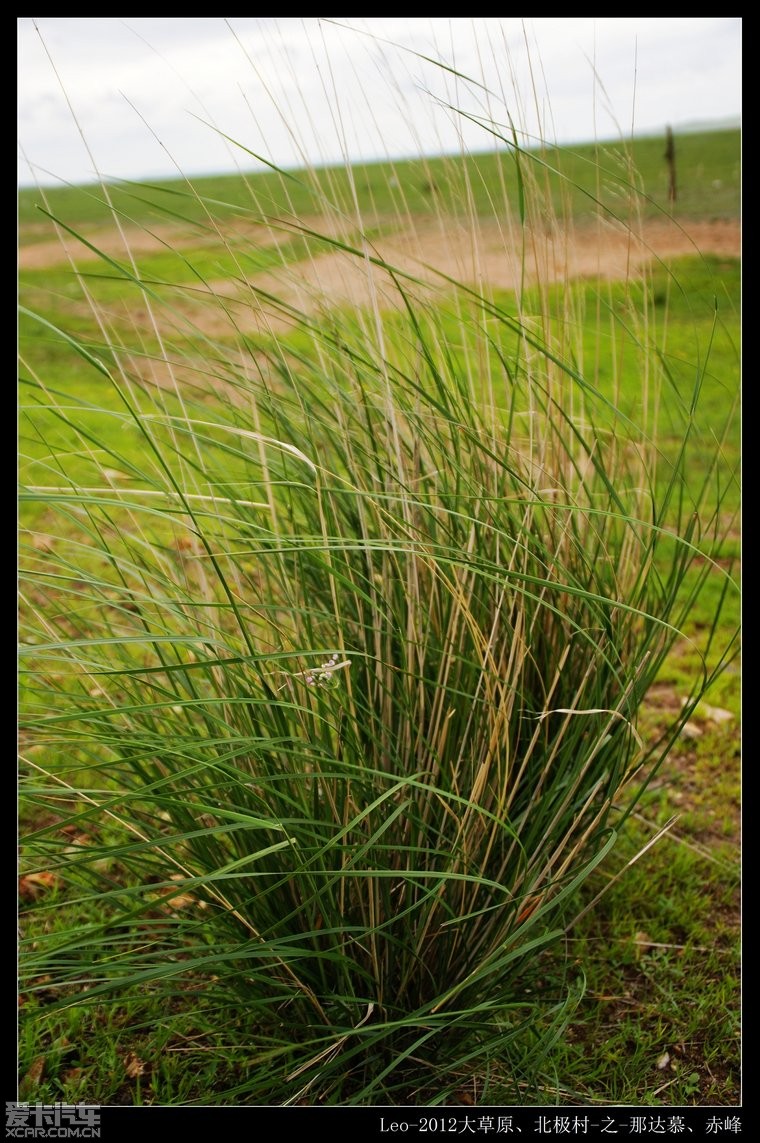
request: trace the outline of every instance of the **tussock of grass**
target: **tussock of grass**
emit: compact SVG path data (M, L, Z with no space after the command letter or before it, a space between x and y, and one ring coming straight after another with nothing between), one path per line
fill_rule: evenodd
M26 852L67 889L34 912L51 917L25 941L25 989L56 993L52 1006L117 1005L145 990L168 999L197 986L248 1046L248 1073L225 1080L227 1097L263 1103L442 1103L493 1065L511 1077L500 1097L519 1103L538 1091L581 993L572 972L554 993L526 992L525 979L540 954L560 947L590 897L583 898L696 704L733 655L734 633L720 623L736 587L714 558L735 516L731 397L705 431L701 401L715 401L712 348L727 354L721 322L672 357L663 305L680 314L677 275L654 285L647 269L623 285L550 286L527 217L542 198L547 159L502 136L502 176L520 195L500 201L506 232L517 237L526 285L509 293L397 265L379 253L357 210L347 222L336 175L321 175L318 221L278 220L277 264L296 278L326 251L363 279L371 304L330 307L319 294L294 296L257 277L227 207L191 189L200 251L146 256L101 252L100 271L37 277L21 329L25 461L23 581L25 796L31 809ZM641 703L704 591L716 602L708 627L691 642L695 664L682 708L645 739L639 729ZM462 218L476 213L466 164L448 185ZM572 227L566 193L555 202L552 225ZM262 224L256 199L236 213ZM220 321L212 331L200 319L211 310ZM411 191L398 213L414 214Z

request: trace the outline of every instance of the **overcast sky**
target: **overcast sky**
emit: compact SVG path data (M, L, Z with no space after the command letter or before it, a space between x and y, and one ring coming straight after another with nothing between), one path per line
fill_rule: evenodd
M493 137L446 105L502 123L509 113L518 130L564 144L662 131L698 122L739 118L741 107L741 17L643 18L458 18L302 18L93 18L19 18L19 182L87 182L98 176L137 179L206 174L256 167L250 151L283 166L413 155L489 148ZM456 77L450 67L482 83L491 94Z

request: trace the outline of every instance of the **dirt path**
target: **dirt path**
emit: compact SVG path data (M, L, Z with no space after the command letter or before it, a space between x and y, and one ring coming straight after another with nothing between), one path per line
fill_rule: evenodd
M249 288L219 281L213 284L213 291L221 295L239 327L247 332L264 329L274 332L293 324L286 311L289 305L301 313L314 314L334 306L391 308L403 304L399 286L390 273L371 259L387 263L400 272L402 285L407 285L406 274L422 285L423 292L448 291L451 279L470 285L507 289L540 280L546 283L582 277L622 279L646 263L696 253L739 256L741 251L740 227L736 219L690 223L687 229L668 222L646 224L638 238L602 225L569 233L510 233L494 221L480 226L474 243L471 229L426 228L381 239L367 247L364 258L335 250L283 268L249 277ZM216 307L207 307L206 313L196 310L193 317L208 334L221 333L231 318ZM266 295L279 299L275 305Z
M335 306L388 308L402 304L402 296L392 275L372 259L394 266L403 284L414 278L416 292L447 291L450 279L470 285L507 289L539 280L546 283L583 277L621 280L648 262L699 253L739 257L742 248L739 220L692 221L681 225L667 220L645 223L639 236L603 223L568 232L555 230L531 232L492 220L479 225L475 233L470 225L425 223L414 231L399 232L367 245L362 258L336 249L248 278L248 284L226 279L215 282L184 300L175 300L171 306L176 317L185 316L206 335L229 334L231 330L277 332L293 324L287 308L311 315ZM126 240L135 254L200 245L198 233L166 227L152 234L139 229L125 229L124 236L102 230L88 236L93 244L113 255L124 257ZM20 268L39 269L67 261L60 243L44 241L21 248ZM235 227L235 245L271 246L288 239L288 231ZM76 243L77 264L97 257L86 248Z

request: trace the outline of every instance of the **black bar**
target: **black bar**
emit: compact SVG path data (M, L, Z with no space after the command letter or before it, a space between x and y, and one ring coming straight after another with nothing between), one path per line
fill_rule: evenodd
M107 1143L127 1140L148 1143L184 1134L220 1143L249 1138L305 1142L328 1135L329 1143L416 1140L426 1143L458 1137L479 1141L491 1140L506 1143L531 1140L643 1140L731 1140L743 1133L742 1107L598 1107L518 1107L457 1105L450 1107L206 1106L142 1107L130 1106L6 1104L6 1138L26 1139L49 1138L101 1139Z
M441 1138L502 1141L545 1139L630 1140L734 1140L743 1133L742 1108L690 1107L468 1107L459 1105L452 1107L150 1107L102 1107L100 1138L106 1143L126 1138L141 1143L167 1138L169 1133L190 1134L226 1142L255 1132L258 1139L282 1136L283 1143L310 1143L315 1133L328 1133L330 1143L412 1139L430 1143Z

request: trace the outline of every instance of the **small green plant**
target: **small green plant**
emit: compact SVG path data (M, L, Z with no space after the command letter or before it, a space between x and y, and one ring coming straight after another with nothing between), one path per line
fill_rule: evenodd
M560 158L527 146L494 115L487 124L505 189L497 210L518 252L518 287L498 292L466 276L391 259L327 178L280 172L312 205L308 222L283 220L251 195L234 213L191 187L175 190L171 211L202 216L228 273L221 286L206 247L153 267L128 246L121 259L85 243L101 262L28 283L22 320L24 477L23 607L26 854L66 889L34 912L46 921L23 941L24 988L55 992L54 1006L118 1004L147 990L170 1010L196 991L248 1045L247 1066L225 1095L255 1103L444 1103L498 1060L514 1103L530 1099L583 991L580 970L549 997L525 984L538 955L559 947L591 904L580 893L614 850L619 833L701 698L734 654L735 635L719 622L736 586L717 558L736 513L735 477L724 461L734 427L735 378L712 376L712 345L721 341L720 316L684 359L670 356L662 310L679 284L671 273L653 287L647 265L620 285L547 278L539 224L573 232ZM685 704L653 738L639 733L640 706L700 596L714 592L713 619L692 645L697 662ZM595 203L606 224L635 237L640 196L632 168L617 170L624 212ZM276 282L251 273L249 228L285 236ZM358 302L338 305L289 276L320 282L331 258L352 275ZM468 186L447 207L427 205L434 222L465 226L474 257L483 216L468 215ZM703 429L701 408L719 390L722 419ZM90 193L123 222L106 185ZM79 227L48 211L69 243Z

